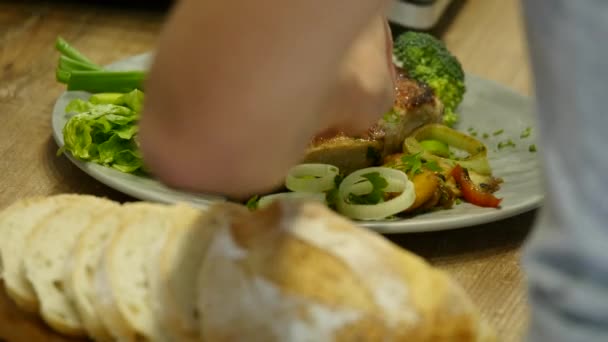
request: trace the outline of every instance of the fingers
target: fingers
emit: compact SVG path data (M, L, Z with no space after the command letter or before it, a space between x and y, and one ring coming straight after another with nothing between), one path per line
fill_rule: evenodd
M328 101L325 109L326 117L325 125L318 130L322 131L339 131L354 136L367 132L393 105L395 94L396 73L392 61L392 52L393 46L391 30L385 17L379 15L374 18L353 43L340 67L335 85L332 91L328 96Z

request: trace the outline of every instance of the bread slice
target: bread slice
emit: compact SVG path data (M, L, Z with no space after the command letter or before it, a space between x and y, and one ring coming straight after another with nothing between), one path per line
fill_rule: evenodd
M32 313L37 313L39 304L36 294L32 286L25 276L23 265L23 256L26 249L26 238L33 229L48 216L65 206L86 196L67 194L48 197L34 197L18 201L4 210L0 220L0 261L5 288L9 297L23 310Z
M122 341L136 341L140 340L157 341L165 340L163 333L157 324L151 307L153 300L150 296L150 288L146 265L149 261L153 247L170 227L176 207L149 203L138 203L123 206L123 210L128 211L128 215L122 222L121 226L106 247L96 274L96 290L98 298L97 304L102 319L115 339Z
M96 341L111 341L111 335L104 325L94 305L95 295L94 275L104 248L121 223L121 219L125 214L123 208L117 205L106 210L100 215L92 225L81 234L72 253L73 259L67 266L64 281L66 288L66 292L77 309L87 333Z
M86 336L80 317L65 293L64 275L66 264L72 257L71 252L77 241L79 235L95 220L97 215L103 214L105 209L118 205L114 202L97 197L79 196L66 205L49 215L32 230L28 237L23 259L26 277L32 285L40 301L40 313L45 322L54 329L64 334L72 336Z
M199 330L199 315L196 304L197 291L197 276L212 236L218 224L218 218L231 213L237 213L248 212L245 207L234 205L223 204L220 209L214 207L204 213L199 210L185 206L180 210L176 211L172 226L156 249L158 253L153 254L158 257L150 259L149 268L150 282L152 293L154 313L160 326L165 330L172 341L200 341ZM224 212L218 216L218 210Z

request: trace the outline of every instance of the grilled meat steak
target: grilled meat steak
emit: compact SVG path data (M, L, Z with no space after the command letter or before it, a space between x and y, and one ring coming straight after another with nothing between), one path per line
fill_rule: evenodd
M397 68L398 77L396 87L396 97L393 110L381 119L363 135L359 137L353 137L340 133L331 137L315 137L307 149L303 163L323 163L335 165L343 172L347 174L358 169L381 164L383 158L391 154L401 152L404 139L418 128L426 124L441 122L443 113L443 105L429 86L411 79L404 70Z

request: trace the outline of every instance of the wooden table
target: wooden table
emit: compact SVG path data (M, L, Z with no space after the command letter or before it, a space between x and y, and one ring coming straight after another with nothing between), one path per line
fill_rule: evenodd
M0 208L26 196L76 192L105 196L121 201L133 200L101 184L84 174L64 157L55 157L57 148L51 136L50 113L55 100L64 89L54 80L54 70L58 56L53 49L54 40L61 35L99 63L107 63L154 48L167 6L148 4L129 7L114 6L88 1L59 1L41 2L13 0L0 2L0 129ZM521 247L534 219L534 211L502 222L448 232L394 236L393 240L428 259L435 265L450 272L470 293L486 318L497 328L505 341L520 340L525 330L527 315L524 280L520 265ZM442 36L452 51L459 57L467 71L505 84L524 94L530 93L529 73L518 4L518 0L470 0L455 2L446 18L435 31ZM36 319L22 316L2 294L0 298L0 338L9 341L64 341L61 337L53 334Z

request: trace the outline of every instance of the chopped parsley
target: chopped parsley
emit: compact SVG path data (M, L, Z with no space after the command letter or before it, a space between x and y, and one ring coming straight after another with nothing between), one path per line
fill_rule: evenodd
M443 170L436 161L429 161L425 163L424 166L425 167L431 171L436 172L442 172Z
M399 120L399 114L393 109L383 115L383 120L388 123L394 124L398 122Z
M421 153L416 153L418 154L403 155L400 161L394 162L384 166L399 170L411 176L418 174L423 172L423 168L427 169L434 172L442 172L443 169L436 161L432 160L427 161L422 158Z
M249 210L255 210L258 208L258 204L260 197L257 195L255 195L247 201L246 206Z
M528 138L530 136L532 128L531 127L527 127L520 135L520 138L523 139Z
M516 147L516 145L510 138L509 140L501 142L499 142L497 147L498 147L499 150L508 147Z
M380 203L384 201L384 191L388 186L388 181L377 172L370 172L372 173L365 174L361 176L371 183L373 188L371 192L365 195L361 195L349 194L348 199L351 204L376 204ZM365 180L360 181L364 182Z
M530 145L528 150L530 151L528 152L533 152L531 153L537 152L537 148L536 145L532 144L533 145Z
M493 133L494 136L497 136L502 134L503 132L504 134L504 129L499 129L501 130L498 130L494 132Z
M490 135L487 133L483 133L482 137L485 139L488 139Z
M401 159L405 169L403 171L406 173L410 173L410 172L415 175L422 172L421 167L422 169L422 162L421 153L417 153L417 154L408 155L404 155Z

